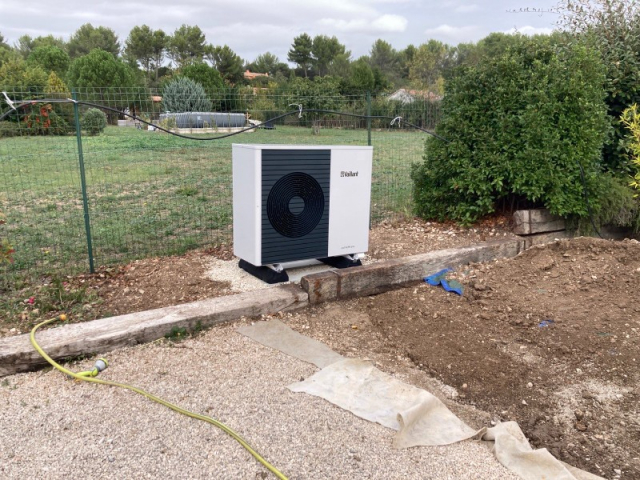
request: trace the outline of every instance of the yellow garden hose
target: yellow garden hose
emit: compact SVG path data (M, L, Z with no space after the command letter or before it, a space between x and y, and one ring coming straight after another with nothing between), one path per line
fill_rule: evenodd
M212 418L189 411L153 395L139 388L127 384L93 378L101 371L98 367L86 372L75 373L65 368L54 361L40 346L37 342L35 336L36 331L41 327L58 320L58 317L41 322L32 328L30 335L30 341L37 352L49 363L58 370L63 373L72 377L77 380L118 387L133 391L186 416L209 423L221 429L237 441L263 465L277 477L282 480L287 480L287 477L267 461L257 452L238 434L233 430L224 424ZM104 364L104 368L106 368L106 360L100 359Z

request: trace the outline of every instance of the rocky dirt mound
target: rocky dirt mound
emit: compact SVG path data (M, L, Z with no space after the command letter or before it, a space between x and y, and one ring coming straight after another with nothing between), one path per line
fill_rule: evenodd
M445 293L442 289L424 284L410 290L404 289L361 301L360 306L367 311L373 325L400 352L410 357L416 365L458 390L460 400L490 412L496 420L517 420L536 447L545 447L562 460L608 478L640 478L640 385L640 244L636 241L617 242L580 238L531 249L513 259L472 266L457 272L456 276L466 287L463 297Z

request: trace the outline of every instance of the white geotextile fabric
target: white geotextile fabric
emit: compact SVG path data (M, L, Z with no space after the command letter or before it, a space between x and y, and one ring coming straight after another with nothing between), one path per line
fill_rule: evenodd
M394 447L404 448L420 445L431 446L451 444L480 435L485 431L474 431L452 413L440 400L426 391L400 381L379 370L368 362L358 359L345 359L329 365L304 381L288 386L292 392L303 392L320 397L365 419L398 431L394 439Z
M533 450L525 436L516 422L505 422L488 429L482 439L494 442L494 451L501 464L524 479L529 480L551 479L556 480L583 480L602 479L599 477L567 465L559 461L545 449Z
M505 422L488 429L474 430L453 414L438 398L426 391L400 381L374 367L370 362L358 359L347 359L341 356L322 343L295 332L278 320L239 327L238 332L258 342L299 359L317 365L321 370L305 380L287 387L294 392L304 392L324 399L367 420L375 422L397 431L392 443L397 448L445 445L472 438L492 441L497 459L506 467L526 480L594 480L602 478L563 463L556 459L545 449L533 450L520 428L516 422Z
M278 320L272 320L267 322L258 322L251 325L245 325L238 328L237 331L259 343L277 350L306 362L314 364L319 368L323 368L344 358L325 344L303 335L296 332Z

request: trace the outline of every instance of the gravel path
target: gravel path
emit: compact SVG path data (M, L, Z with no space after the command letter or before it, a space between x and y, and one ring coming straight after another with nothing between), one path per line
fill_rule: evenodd
M285 386L314 374L316 368L256 343L235 332L238 323L219 327L178 344L164 341L115 351L109 355L110 367L101 377L131 383L196 412L205 413L226 423L242 435L271 462L292 479L516 479L494 459L486 445L469 441L446 447L416 448L398 451L391 448L392 431L361 419L318 398L289 392ZM274 478L231 438L211 425L181 416L134 393L110 387L72 382L56 371L39 371L5 378L0 387L0 478L76 478L202 478L253 479ZM70 367L77 370L91 366L93 361L85 360Z

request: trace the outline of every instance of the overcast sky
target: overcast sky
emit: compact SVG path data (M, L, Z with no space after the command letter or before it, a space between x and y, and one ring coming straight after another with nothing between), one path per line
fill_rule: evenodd
M0 0L0 31L11 45L23 34L34 36L52 34L67 39L83 23L110 27L117 33L122 44L133 26L145 24L170 34L182 24L197 25L204 31L208 43L216 45L227 44L245 60L252 61L258 54L270 51L285 61L293 38L301 33L335 35L351 50L354 59L368 53L375 39L382 38L399 50L410 44L418 45L432 38L452 44L479 40L491 32L505 32L517 29L524 33L549 33L557 20L554 14L509 13L508 10L530 7L548 9L556 4L557 0L439 0L158 0L144 3L134 0L81 1L77 0Z

